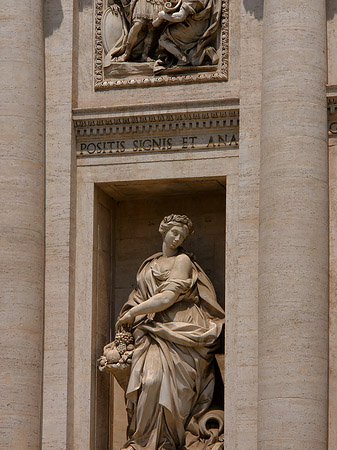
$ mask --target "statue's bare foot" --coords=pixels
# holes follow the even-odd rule
[[[121,62],[126,62],[128,60],[129,56],[128,54],[124,53],[124,54],[116,58],[116,61]]]
[[[208,47],[205,52],[205,53],[210,59],[212,64],[214,65],[218,64],[219,60],[219,56],[218,54],[213,47]]]
[[[154,68],[153,70],[155,75],[165,70],[166,68],[162,60],[161,59],[157,59],[154,64]]]
[[[142,55],[141,60],[143,62],[155,62],[153,61],[155,60],[150,57],[146,55]]]
[[[189,64],[188,60],[187,60],[186,56],[182,56],[179,60],[178,59],[177,66],[184,66]]]

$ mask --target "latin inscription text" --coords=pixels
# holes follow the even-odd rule
[[[160,152],[182,150],[202,150],[200,149],[212,150],[222,148],[227,148],[229,149],[238,147],[238,134],[230,132],[226,134],[215,134],[209,135],[187,136],[162,137],[129,139],[113,139],[101,141],[87,141],[78,143],[78,156],[93,156],[130,153],[149,152]]]

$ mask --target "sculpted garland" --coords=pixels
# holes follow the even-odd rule
[[[219,38],[218,33],[221,14],[221,0],[175,0],[171,2],[165,2],[165,0],[108,0],[108,6],[102,16],[102,40],[105,52],[104,68],[108,68],[116,63],[131,62],[154,62],[153,67],[154,75],[170,68],[186,66],[216,65],[219,61]]]
[[[130,295],[117,320],[115,340],[104,348],[104,354],[99,360],[99,370],[113,373],[125,392],[128,421],[127,440],[123,448],[129,450],[223,450],[223,412],[216,404],[215,399],[221,403],[221,393],[215,392],[214,356],[224,319],[224,312],[217,302],[215,292],[211,282],[199,265],[181,247],[186,238],[193,233],[191,220],[183,215],[171,215],[163,218],[159,230],[163,238],[162,251],[146,259],[137,272],[137,287]]]

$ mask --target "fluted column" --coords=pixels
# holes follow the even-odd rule
[[[1,46],[0,81],[1,100],[0,105],[0,127],[2,131],[0,171],[0,329],[1,340],[0,351],[0,414],[0,448],[11,450],[40,449],[42,345],[43,316],[44,190],[44,74],[43,51],[43,0],[32,0],[28,2],[17,0],[7,1],[1,0],[0,5],[1,24],[0,31]]]
[[[260,211],[259,262],[259,417],[258,444],[260,450],[286,449],[307,450],[327,450],[327,369],[328,347],[328,204],[326,78],[326,23],[325,0],[264,0],[264,24],[262,108]]]

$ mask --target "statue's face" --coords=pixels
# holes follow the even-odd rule
[[[188,234],[188,232],[185,226],[181,225],[173,225],[167,232],[164,238],[164,241],[167,247],[172,249],[176,249],[183,243],[186,238]]]

